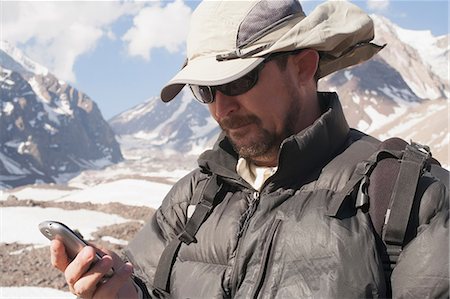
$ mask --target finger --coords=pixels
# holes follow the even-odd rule
[[[106,272],[107,272],[112,268],[113,262],[112,258],[106,254],[102,259],[98,261],[79,279],[73,284],[73,292],[80,297],[85,298],[91,298],[96,291],[100,284],[99,283],[102,279]]]
[[[121,257],[114,252],[106,249],[102,249],[102,253],[104,253],[100,255],[104,255],[106,254],[112,257],[114,263],[113,267],[114,269],[118,269],[122,267],[124,264],[124,262]]]
[[[79,253],[71,263],[69,263],[65,271],[65,277],[69,287],[73,286],[82,276],[86,272],[87,272],[92,263],[95,259],[95,249],[90,246],[85,246]]]
[[[69,263],[69,260],[66,253],[65,248],[62,242],[56,239],[51,241],[50,249],[51,259],[51,263],[54,267],[63,272],[64,272]]]
[[[130,263],[126,263],[121,266],[110,279],[104,283],[100,285],[93,298],[99,299],[108,298],[115,298],[119,295],[124,298],[131,298],[135,295],[137,295],[135,288],[130,278],[133,271],[133,267]]]

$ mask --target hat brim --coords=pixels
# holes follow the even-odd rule
[[[191,61],[173,77],[161,91],[161,99],[165,102],[171,101],[181,90],[186,84],[190,84],[212,86],[222,85],[233,81],[243,76],[255,68],[264,61],[264,58],[258,57],[254,58],[238,59],[219,61],[214,57],[208,56],[210,57],[202,57]]]

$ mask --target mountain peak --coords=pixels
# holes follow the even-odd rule
[[[49,72],[47,68],[39,64],[31,59],[26,55],[19,49],[7,41],[3,40],[0,40],[0,50],[4,51],[8,55],[12,58],[26,70],[36,75],[46,76]]]
[[[0,114],[0,170],[1,176],[0,189],[33,183],[62,181],[84,169],[101,168],[107,165],[120,161],[122,156],[119,146],[111,129],[103,118],[95,103],[86,95],[55,77],[44,67],[34,62],[16,48],[6,42],[1,42],[0,87],[1,97]]]
[[[420,74],[420,80],[423,82],[414,82],[416,79],[405,76],[404,77],[416,86],[411,86],[420,97],[433,99],[442,97],[448,89],[448,81],[449,77],[448,70],[448,55],[450,47],[448,43],[449,34],[435,37],[430,30],[415,30],[402,28],[383,16],[372,14],[371,17],[373,19],[375,27],[375,42],[382,44],[387,43],[387,47],[379,53],[386,60],[393,59],[389,63],[393,65],[403,75],[411,71],[406,68],[413,68],[415,73]],[[428,93],[428,87],[440,84],[423,84],[424,81],[442,81],[442,87],[440,91],[434,90]],[[387,58],[390,48],[394,51],[391,54],[396,57]]]

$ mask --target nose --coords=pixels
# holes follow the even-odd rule
[[[210,108],[212,112],[214,117],[218,120],[219,120],[228,116],[233,113],[239,109],[239,104],[236,98],[237,97],[229,96],[225,95],[219,91],[216,91],[214,103],[210,104]]]

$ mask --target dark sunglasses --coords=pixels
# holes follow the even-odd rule
[[[223,94],[229,96],[236,96],[244,93],[248,91],[255,86],[258,80],[258,76],[261,69],[263,68],[266,61],[263,61],[254,69],[245,75],[229,83],[221,85],[213,86],[208,86],[194,85],[190,84],[189,86],[196,99],[200,102],[206,104],[210,104],[214,102],[215,98],[216,92],[219,91]]]
[[[282,56],[286,56],[296,54],[303,50],[303,49],[293,51],[289,52],[281,52],[273,53],[270,55],[260,64],[254,69],[242,77],[231,82],[226,84],[214,86],[205,86],[189,84],[189,86],[196,99],[200,102],[206,104],[210,104],[214,102],[215,98],[216,92],[219,91],[225,95],[230,96],[236,96],[244,93],[248,91],[255,86],[258,80],[259,73],[267,62]]]

